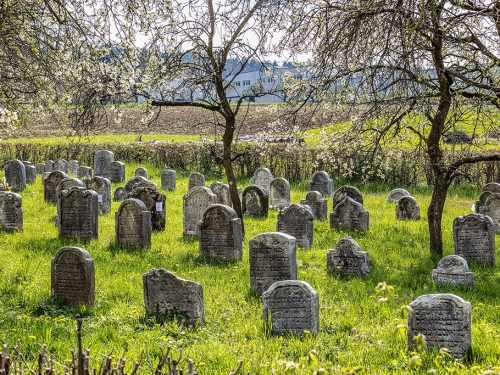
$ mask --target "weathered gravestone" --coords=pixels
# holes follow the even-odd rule
[[[188,182],[188,191],[192,189],[193,187],[198,186],[203,187],[205,184],[205,176],[202,174],[198,172],[192,172],[189,177]]]
[[[145,204],[146,208],[151,214],[151,223],[153,231],[164,231],[166,222],[166,196],[158,191],[157,189],[151,186],[145,185],[147,186],[140,186],[136,188],[130,193],[126,195],[126,198],[133,198],[137,199],[141,201]]]
[[[0,191],[0,228],[6,231],[23,231],[23,220],[22,203],[22,199],[20,195],[16,193],[7,191]]]
[[[386,201],[389,202],[397,203],[402,197],[410,197],[411,195],[409,192],[404,189],[400,188],[395,188],[397,189],[393,189],[388,195]]]
[[[481,206],[484,206],[487,198],[492,194],[492,192],[486,191],[485,191],[481,193],[478,199],[473,206],[473,212],[478,213]]]
[[[329,178],[328,172],[323,171],[314,172],[310,181],[308,181],[308,191],[317,191],[324,196],[331,196],[333,192],[334,186],[333,180]]]
[[[137,176],[141,176],[147,179],[148,179],[148,174],[147,170],[143,167],[140,167],[136,169],[134,175]]]
[[[95,176],[89,180],[85,181],[87,189],[95,191],[97,193],[98,201],[98,212],[102,214],[106,213],[111,211],[111,184],[110,179],[98,176]]]
[[[277,221],[277,230],[275,231],[288,234],[296,238],[297,243],[297,247],[304,248],[312,248],[314,227],[314,216],[309,206],[293,204],[278,212]]]
[[[352,274],[362,276],[368,276],[370,272],[370,266],[369,253],[361,251],[359,246],[355,240],[348,236],[346,236],[337,242],[334,249],[329,249],[327,252],[327,269],[329,273],[343,275],[350,275]]]
[[[419,334],[424,334],[428,349],[430,350],[442,348],[448,348],[454,357],[464,357],[469,351],[471,347],[471,306],[470,302],[466,302],[461,298],[452,294],[430,294],[421,296],[409,304],[411,310],[408,316],[408,342],[410,350],[414,350],[415,344],[415,337]]]
[[[99,150],[94,155],[94,176],[99,176],[104,177],[110,179],[110,165],[114,160],[114,153],[110,151],[106,150]]]
[[[98,197],[95,191],[79,187],[73,187],[68,190],[64,190],[60,192],[57,203],[59,221],[58,225],[60,235],[76,239],[86,240],[98,237]]]
[[[32,183],[36,182],[36,167],[32,165],[32,163],[28,161],[23,161],[23,163],[25,167],[26,179],[26,183]]]
[[[274,334],[284,334],[289,332],[295,334],[301,334],[306,330],[317,335],[319,331],[319,294],[309,284],[303,281],[291,280],[279,281],[271,285],[268,290],[263,293],[262,297],[264,321],[268,322],[271,326],[271,332]]]
[[[467,259],[472,259],[481,264],[495,265],[496,261],[495,240],[495,230],[493,221],[490,217],[480,214],[469,214],[455,218],[453,222],[453,230],[455,254]]]
[[[116,241],[121,244],[129,245],[141,248],[146,248],[151,246],[151,214],[143,202],[134,198],[128,198],[123,201],[115,215],[115,223]]]
[[[52,260],[51,271],[51,294],[54,299],[60,299],[69,306],[90,305],[94,305],[95,295],[95,279],[94,262],[90,255],[86,250],[76,247],[62,247],[56,254]]]
[[[473,273],[469,271],[468,265],[465,259],[458,255],[450,255],[441,259],[437,264],[437,268],[432,270],[432,277],[436,286],[446,285],[450,285],[454,287],[461,286],[473,286]]]
[[[327,220],[328,216],[328,209],[327,205],[328,205],[327,199],[323,198],[321,193],[317,191],[309,191],[306,196],[305,200],[301,200],[300,203],[302,205],[306,205],[310,206],[315,220]]]
[[[57,183],[55,192],[55,196],[58,197],[60,196],[60,192],[64,190],[68,190],[72,187],[76,186],[85,188],[86,186],[82,181],[76,178],[66,177],[62,179]]]
[[[199,222],[203,219],[203,215],[206,209],[211,205],[217,203],[217,198],[208,187],[196,186],[189,190],[187,194],[183,196],[183,235],[191,235],[198,236],[198,228]]]
[[[35,163],[36,173],[39,174],[43,174],[45,171],[45,164],[43,163],[37,163],[36,165]]]
[[[212,204],[204,211],[202,220],[199,225],[199,252],[200,256],[207,255],[222,260],[242,260],[242,230],[241,221],[234,210],[229,206],[218,204]]]
[[[363,205],[363,198],[361,193],[356,187],[345,185],[336,190],[333,195],[333,209],[335,209],[336,205],[340,203],[344,198],[348,197],[357,202]]]
[[[242,210],[244,215],[263,217],[268,217],[268,193],[261,186],[255,185],[251,185],[244,190],[242,194]]]
[[[479,213],[490,217],[493,221],[496,233],[500,233],[500,193],[494,193],[487,197],[484,206],[479,206]]]
[[[230,196],[229,185],[223,183],[218,181],[211,183],[210,188],[217,198],[217,203],[231,207],[232,205],[231,197]]]
[[[166,189],[170,191],[175,191],[176,187],[176,171],[174,170],[162,170],[161,173],[161,187],[162,189]]]
[[[257,168],[254,173],[253,177],[252,178],[252,183],[253,185],[257,185],[261,187],[268,193],[269,191],[271,182],[274,178],[272,174],[268,168]]]
[[[364,231],[369,229],[369,212],[364,210],[363,205],[349,197],[345,197],[342,201],[335,206],[334,211],[330,215],[330,227],[338,229],[350,229]]]
[[[77,170],[77,178],[84,180],[92,178],[92,168],[88,166],[79,166]]]
[[[276,178],[271,181],[269,192],[269,204],[270,208],[275,209],[280,209],[286,207],[290,205],[290,187],[289,183],[286,179],[282,178]]]
[[[191,324],[204,322],[204,300],[203,289],[201,285],[195,282],[181,279],[165,269],[151,269],[148,273],[143,275],[144,297],[146,310],[148,314],[156,314],[168,317],[177,314],[184,315]]]
[[[415,198],[409,196],[405,196],[400,198],[395,207],[396,211],[396,218],[399,220],[420,220],[420,208],[417,203]]]
[[[288,234],[275,232],[261,233],[249,240],[250,276],[250,288],[260,295],[270,287],[274,282],[286,280],[297,280],[297,274],[296,245],[296,239]]]
[[[125,197],[125,191],[123,187],[119,187],[115,189],[114,194],[114,201],[122,201]]]
[[[123,162],[119,161],[114,161],[110,163],[110,178],[109,178],[111,182],[117,183],[121,182],[125,180],[125,165]]]
[[[53,172],[54,170],[54,161],[50,160],[47,160],[45,163],[45,172]]]
[[[78,161],[76,160],[69,160],[67,166],[68,173],[70,173],[74,175],[77,175],[79,166],[80,166]]]
[[[158,190],[157,186],[154,182],[150,181],[145,178],[141,176],[135,176],[126,181],[126,182],[124,186],[124,190],[126,195],[130,193],[135,189],[142,186],[149,186],[157,190]]]
[[[56,188],[59,182],[63,179],[68,177],[64,172],[58,171],[54,171],[52,172],[45,172],[43,176],[42,181],[44,188],[44,201],[49,203],[53,203],[57,202]]]
[[[54,168],[53,166],[54,171],[61,171],[67,173],[67,160],[66,160],[62,158],[58,158],[54,163]]]
[[[13,159],[8,161],[5,165],[5,179],[8,185],[12,187],[12,190],[16,191],[20,191],[26,189],[26,172],[25,165],[19,159]]]
[[[495,182],[490,182],[483,186],[481,190],[483,192],[500,193],[500,184]]]

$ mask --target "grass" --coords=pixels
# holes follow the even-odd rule
[[[167,222],[165,232],[153,233],[151,249],[139,250],[117,246],[114,242],[114,216],[120,202],[112,202],[112,212],[99,216],[99,238],[85,243],[59,238],[53,219],[56,213],[56,205],[44,203],[40,178],[21,193],[23,199],[24,229],[22,233],[0,233],[0,244],[4,260],[0,265],[0,341],[13,347],[19,338],[28,361],[35,358],[43,342],[57,358],[59,369],[76,346],[74,317],[77,311],[84,316],[83,336],[84,346],[92,342],[93,367],[111,350],[117,357],[129,341],[128,359],[140,361],[144,372],[148,371],[146,345],[154,363],[168,345],[173,347],[175,358],[182,347],[185,358],[192,358],[201,374],[227,374],[242,358],[244,371],[254,374],[277,374],[284,373],[311,374],[319,368],[329,369],[328,373],[424,373],[432,368],[438,373],[479,373],[497,365],[500,357],[500,272],[497,267],[470,266],[475,278],[473,289],[436,289],[430,276],[435,264],[429,257],[426,209],[431,196],[429,188],[408,189],[420,205],[422,217],[420,221],[396,221],[394,205],[384,201],[391,188],[382,185],[356,186],[364,193],[364,206],[370,213],[370,229],[366,232],[331,230],[327,222],[315,222],[313,248],[297,250],[298,278],[309,283],[320,295],[320,331],[319,335],[289,336],[271,336],[263,323],[261,299],[250,293],[248,247],[248,240],[259,233],[275,231],[277,212],[271,210],[268,219],[245,218],[246,235],[243,244],[243,261],[225,263],[198,257],[198,241],[182,236],[182,196],[187,190],[187,173],[178,173],[176,192],[163,191],[167,196]],[[448,358],[445,353],[412,353],[407,350],[406,319],[401,309],[422,294],[451,291],[472,303],[472,355],[458,361]],[[206,325],[191,327],[181,324],[180,317],[165,321],[146,316],[143,297],[142,275],[152,268],[165,268],[186,279],[198,282],[204,287]],[[71,309],[52,302],[50,296],[50,261],[61,246],[80,246],[87,250],[95,261],[96,283],[96,302],[94,306]],[[346,235],[351,235],[371,258],[371,273],[369,277],[337,277],[326,273],[326,252]],[[480,193],[476,188],[465,186],[452,189],[446,205],[443,222],[445,255],[453,254],[452,222],[455,217],[471,212],[471,206]],[[307,183],[292,184],[291,201],[296,204],[305,197]],[[145,165],[151,180],[160,185],[160,165]],[[130,163],[126,167],[128,179],[139,165]],[[250,180],[239,180],[242,187],[249,186]],[[207,185],[221,177],[207,177]]]

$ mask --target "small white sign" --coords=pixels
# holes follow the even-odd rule
[[[102,203],[103,201],[103,196],[102,195],[98,195],[98,203]]]
[[[161,212],[163,209],[162,202],[156,202],[156,210],[157,212]]]

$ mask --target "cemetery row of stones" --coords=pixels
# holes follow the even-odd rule
[[[325,219],[325,212],[313,213],[315,203],[323,203],[315,208],[324,207],[326,200],[322,197],[333,195],[334,210],[330,215],[331,228],[368,229],[368,213],[363,207],[362,193],[354,187],[344,186],[333,192],[333,182],[324,171],[315,172],[309,182],[310,198],[299,205],[290,203],[290,187],[285,179],[273,177],[267,168],[258,168],[254,174],[253,183],[242,192],[243,209],[246,215],[266,216],[269,203],[274,208],[281,208],[278,217],[277,232],[263,233],[249,240],[250,287],[263,298],[263,319],[270,323],[272,332],[279,333],[290,332],[319,331],[319,296],[308,283],[297,279],[296,247],[311,247],[314,219]],[[190,176],[188,191],[183,201],[184,235],[198,235],[200,254],[226,260],[242,260],[242,241],[241,224],[230,204],[227,186],[221,183],[213,185],[213,190],[204,186],[204,175],[194,172]],[[58,210],[58,224],[61,235],[78,238],[97,237],[97,212],[105,212],[111,201],[110,181],[105,177],[97,176],[85,178],[86,183],[67,177],[62,171],[44,172],[43,180],[45,201],[56,198]],[[470,304],[455,295],[439,294],[422,296],[410,305],[413,310],[408,319],[409,345],[413,345],[414,336],[418,333],[426,334],[430,346],[447,346],[455,356],[463,356],[471,347],[470,320]],[[458,217],[454,222],[455,255],[443,258],[432,275],[437,285],[445,284],[473,286],[473,277],[464,258],[473,259],[480,263],[495,265],[495,226],[491,217],[478,213]],[[147,171],[140,167],[123,188],[126,197],[116,214],[116,235],[119,242],[145,247],[150,246],[153,213],[164,213],[165,196],[159,192],[155,184],[147,180]],[[176,312],[184,314],[193,322],[203,322],[203,290],[200,284],[178,278],[168,271],[154,269],[143,276],[145,306],[148,312],[166,315]],[[92,304],[94,300],[93,261],[84,249],[67,247],[60,249],[52,261],[52,295],[71,304]],[[330,273],[370,275],[369,254],[360,251],[359,245],[350,237],[344,237],[327,254],[327,268]],[[396,189],[389,194],[388,200],[396,202],[396,217],[403,219],[419,219],[419,210],[415,200],[404,189]],[[107,150],[95,154],[94,173],[111,177],[114,164],[124,180],[124,164],[113,160],[113,154]],[[27,164],[14,159],[6,165],[6,179],[11,186],[19,189],[22,185]],[[490,213],[496,205],[487,205],[498,193],[492,192],[500,185],[490,184],[483,188],[491,193],[479,207],[487,207]],[[175,189],[175,171],[164,171],[165,185],[168,189]],[[20,209],[19,203],[5,218]],[[154,202],[150,209],[143,200]],[[164,214],[159,222],[165,225]]]

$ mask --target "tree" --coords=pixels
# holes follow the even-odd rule
[[[482,161],[500,160],[500,154],[476,153],[447,162],[444,156],[443,135],[465,121],[474,121],[474,130],[480,134],[478,127],[493,123],[487,118],[500,108],[500,1],[450,0],[341,0],[331,1],[327,0],[315,2],[305,1],[295,4],[302,7],[291,20],[292,24],[284,42],[296,48],[309,45],[316,74],[312,94],[317,101],[329,99],[334,103],[355,108],[357,119],[353,124],[350,134],[355,137],[368,137],[363,146],[368,154],[376,155],[384,142],[392,142],[403,133],[409,131],[416,135],[420,145],[424,147],[433,176],[433,194],[428,210],[431,255],[443,256],[441,222],[448,189],[454,180],[461,175],[461,166]]]

